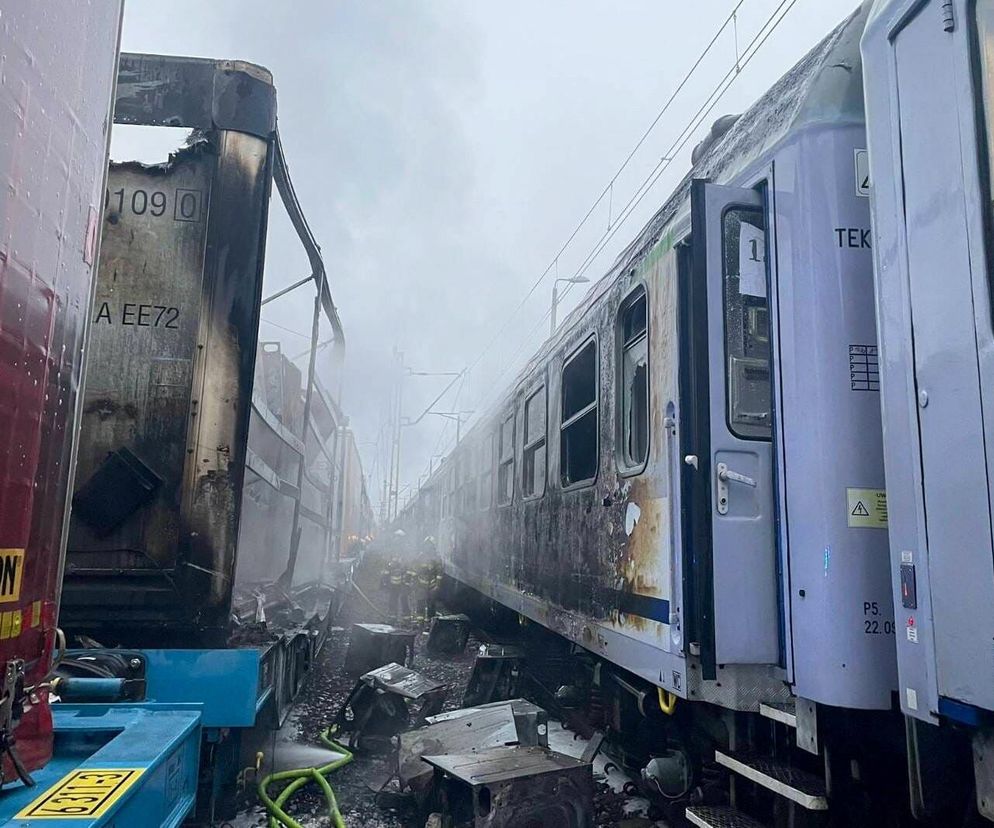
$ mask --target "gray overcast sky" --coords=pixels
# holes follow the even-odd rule
[[[738,0],[629,0],[619,3],[567,0],[373,2],[224,0],[126,0],[124,50],[250,60],[270,68],[277,86],[280,127],[298,195],[322,248],[349,342],[343,404],[353,420],[375,507],[385,474],[387,445],[383,432],[396,345],[415,371],[456,371],[475,359],[546,267]],[[857,5],[855,0],[799,0],[589,271],[592,280],[600,275],[689,168],[689,150],[718,114],[741,111]],[[470,376],[438,405],[439,410],[479,410],[489,393],[506,382],[547,333],[552,279],[545,280]],[[615,185],[613,211],[625,203],[734,61],[736,34],[730,27]],[[295,355],[307,346],[311,297],[300,294],[265,307],[262,334]],[[274,199],[266,275],[267,293],[306,275],[306,261]],[[454,441],[454,423],[431,415],[415,428],[405,429],[401,483],[416,483],[432,454]],[[559,275],[572,275],[608,225],[606,200],[560,260]],[[739,49],[743,51],[781,0],[743,0],[736,24]],[[405,382],[405,416],[418,416],[447,380],[414,377]],[[148,137],[120,135],[115,138],[115,159],[161,160]],[[582,293],[574,289],[559,308],[562,319]]]

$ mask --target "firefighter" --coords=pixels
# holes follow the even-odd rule
[[[399,557],[394,556],[388,562],[381,576],[381,584],[388,591],[389,599],[389,611],[391,622],[395,624],[407,619],[410,613],[409,604],[409,593],[411,582],[411,573],[406,568]]]
[[[434,539],[430,536],[425,538],[420,562],[418,568],[418,582],[421,601],[419,609],[422,614],[422,620],[429,621],[436,615],[436,604],[441,582],[441,567],[435,549]]]

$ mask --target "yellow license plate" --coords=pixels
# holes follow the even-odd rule
[[[121,768],[105,769],[90,768],[75,770],[64,777],[55,785],[17,814],[17,819],[46,819],[100,817],[108,811],[144,773],[145,768]]]

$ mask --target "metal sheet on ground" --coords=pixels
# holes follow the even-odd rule
[[[428,726],[401,734],[398,761],[400,779],[402,786],[410,786],[418,777],[429,776],[432,772],[430,767],[420,759],[425,755],[456,754],[474,753],[487,748],[517,743],[519,739],[512,706],[506,703],[488,707],[454,711],[441,721],[432,716],[436,721]]]
[[[396,663],[391,663],[375,670],[368,672],[361,677],[363,682],[376,689],[392,692],[405,698],[416,700],[427,694],[445,688],[445,684],[433,681],[415,671]]]

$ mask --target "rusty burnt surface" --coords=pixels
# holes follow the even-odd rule
[[[596,649],[595,631],[575,622],[575,617],[597,620],[624,631],[657,637],[660,623],[669,623],[669,590],[670,510],[667,448],[663,423],[667,402],[676,399],[675,334],[675,287],[663,278],[671,275],[662,255],[654,255],[618,278],[555,345],[555,352],[534,359],[514,392],[488,421],[475,428],[464,442],[463,451],[470,452],[513,411],[518,415],[515,445],[515,496],[512,504],[464,512],[452,518],[451,559],[458,572],[469,573],[482,580],[501,583],[543,600],[549,611],[544,623]],[[618,435],[612,425],[618,420],[618,355],[615,343],[618,310],[632,292],[645,283],[649,293],[650,352],[649,357],[650,418],[648,460],[644,469],[628,473],[617,470]],[[598,412],[599,427],[598,474],[593,484],[565,490],[559,482],[561,367],[591,337],[597,338],[599,367]],[[523,499],[520,492],[522,457],[520,430],[524,400],[544,381],[547,391],[547,478],[544,495],[535,499]],[[433,484],[445,485],[445,470]],[[460,462],[458,453],[445,467]]]
[[[112,163],[106,192],[99,273],[93,310],[76,486],[85,486],[109,453],[122,449],[131,451],[163,481],[154,499],[134,511],[111,533],[102,537],[76,517],[70,528],[62,617],[69,630],[149,643],[149,629],[164,643],[179,640],[213,646],[227,639],[261,299],[263,252],[271,179],[271,143],[243,132],[211,131],[198,134],[164,164]]]

